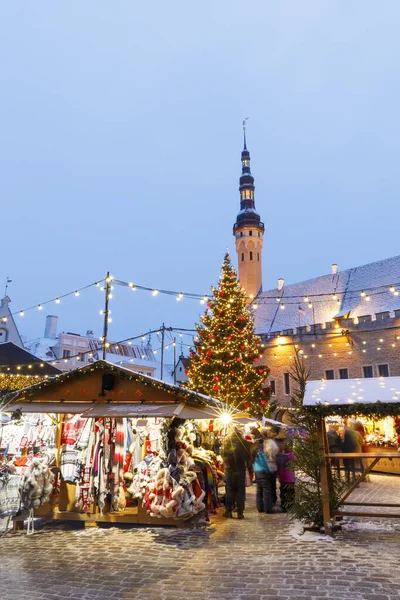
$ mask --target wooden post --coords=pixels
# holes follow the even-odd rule
[[[332,526],[330,508],[330,493],[328,477],[328,473],[327,440],[326,430],[324,418],[320,415],[319,420],[319,454],[321,459],[320,472],[320,484],[322,499],[322,504],[324,527],[324,533],[331,536],[332,530]]]
[[[109,305],[110,283],[110,274],[108,271],[105,280],[106,284],[105,289],[105,306],[104,315],[103,338],[103,344],[102,357],[104,361],[106,358],[106,347],[108,330],[109,314]]]
[[[174,337],[173,340],[174,358],[174,385],[176,385],[176,337]]]
[[[161,330],[161,374],[160,379],[163,380],[164,362],[164,352],[165,332],[165,325],[163,322]]]

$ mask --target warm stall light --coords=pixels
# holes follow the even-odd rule
[[[222,413],[221,417],[220,415],[220,420],[223,425],[228,425],[232,420],[232,418],[230,414],[228,413]]]

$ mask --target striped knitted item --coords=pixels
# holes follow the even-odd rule
[[[124,463],[124,426],[122,417],[116,419],[115,435],[113,459],[111,488],[112,496],[112,506],[113,510],[118,510],[118,504],[119,488],[123,481]]]

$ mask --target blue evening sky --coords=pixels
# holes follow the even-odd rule
[[[239,206],[238,184],[243,118],[248,116],[248,140],[256,186],[256,205],[266,226],[263,262],[264,290],[275,286],[279,276],[290,283],[330,272],[331,263],[336,261],[341,269],[399,254],[398,217],[400,134],[400,3],[396,0],[318,0],[190,1],[82,0],[3,1],[0,6],[0,108],[1,286],[8,274],[13,280],[9,290],[13,310],[28,307],[101,278],[109,268],[116,277],[148,286],[204,293],[217,281],[226,246],[234,253],[232,228]],[[190,328],[203,308],[198,302],[115,289],[110,336],[115,341],[161,324]],[[93,290],[15,319],[28,340],[43,333],[45,314],[59,314],[61,330],[101,334],[102,293]]]

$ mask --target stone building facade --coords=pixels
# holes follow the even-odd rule
[[[360,319],[345,318],[314,326],[296,328],[291,335],[286,335],[290,332],[276,332],[262,336],[264,352],[264,361],[271,370],[268,382],[280,407],[290,406],[290,396],[293,391],[293,381],[290,375],[295,351],[299,352],[310,371],[310,379],[347,379],[394,376],[400,376],[400,310],[396,310],[394,314],[384,313],[377,315],[367,315]]]

